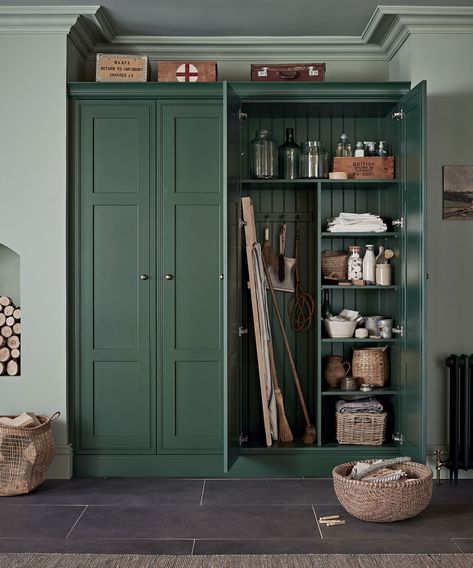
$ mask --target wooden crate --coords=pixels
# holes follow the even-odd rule
[[[335,157],[333,160],[333,172],[347,172],[349,179],[394,179],[394,156],[388,156],[386,157]]]
[[[96,82],[146,82],[148,78],[148,56],[120,55],[102,54],[98,53],[96,60]]]
[[[289,82],[293,81],[297,82],[304,81],[323,81],[325,76],[325,63],[306,63],[302,64],[251,64],[251,81],[282,81]]]
[[[157,64],[157,78],[158,82],[217,82],[217,63],[214,61],[164,61]]]

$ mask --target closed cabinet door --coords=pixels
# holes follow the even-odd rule
[[[155,388],[150,369],[150,236],[151,130],[154,126],[154,103],[143,101],[138,103],[80,102],[76,115],[80,124],[79,165],[79,198],[80,262],[78,288],[79,306],[77,316],[80,339],[80,353],[78,360],[76,410],[79,420],[76,449],[91,453],[151,453],[155,451]]]
[[[179,104],[162,102],[158,106],[158,125],[159,133],[158,152],[161,161],[158,170],[161,203],[158,207],[163,213],[158,222],[157,241],[161,247],[162,263],[162,316],[158,324],[158,332],[162,340],[162,380],[158,394],[162,411],[162,451],[222,450],[223,330],[223,294],[224,290],[222,224],[222,109],[220,104],[186,103]]]

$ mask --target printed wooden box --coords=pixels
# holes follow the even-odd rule
[[[388,156],[386,157],[334,157],[333,162],[333,172],[346,172],[349,179],[394,179],[394,156]]]
[[[325,63],[309,63],[305,64],[251,64],[251,80],[254,81],[307,81],[324,81],[325,73]]]
[[[162,62],[158,62],[157,69],[157,78],[158,82],[217,82],[217,63],[214,61],[193,61],[189,62],[179,61],[166,61]]]
[[[121,81],[130,82],[146,82],[148,78],[148,56],[120,55],[102,54],[98,53],[96,60],[96,82],[117,82]]]

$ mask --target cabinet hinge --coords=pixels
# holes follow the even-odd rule
[[[400,111],[394,112],[392,114],[392,119],[397,121],[402,120],[404,119],[405,115],[403,110],[401,109]]]
[[[393,433],[392,436],[393,441],[397,442],[401,445],[403,445],[404,441],[404,437],[402,433],[396,432],[397,433]]]
[[[405,228],[404,227],[404,218],[401,217],[400,219],[396,219],[392,221],[392,223],[393,227],[397,227],[401,229]]]
[[[244,112],[240,109],[239,108],[238,115],[238,119],[241,120],[246,120],[248,117],[247,113]]]
[[[245,433],[240,433],[238,439],[238,443],[240,447],[242,447],[244,443],[248,442],[248,435],[244,434]]]
[[[239,228],[242,229],[246,226],[247,222],[242,219],[239,219]]]
[[[238,336],[241,337],[244,335],[248,333],[248,329],[241,326],[239,326],[238,329]]]
[[[400,327],[393,327],[392,329],[392,333],[399,336],[399,337],[403,337],[404,335],[404,330],[403,326],[398,326]]]

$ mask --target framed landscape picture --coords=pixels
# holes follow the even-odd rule
[[[473,166],[443,166],[443,219],[460,220],[464,220],[473,219]]]

